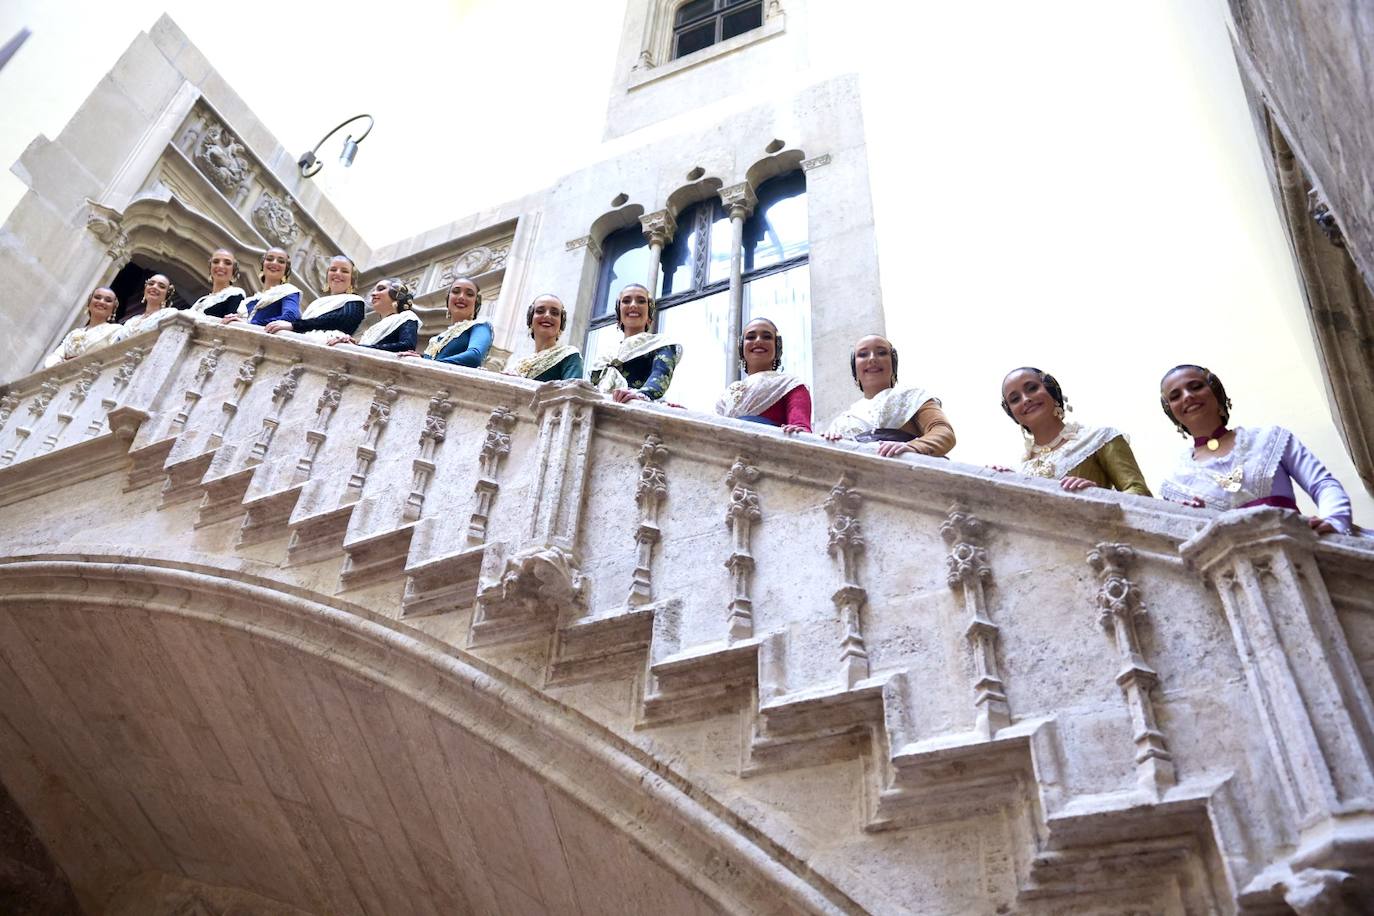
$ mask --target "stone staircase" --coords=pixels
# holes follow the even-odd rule
[[[1350,648],[1373,644],[1374,549],[1348,538],[1320,542],[1277,512],[1258,510],[1223,517],[1116,494],[1069,498],[1046,486],[936,461],[900,463],[665,408],[615,405],[581,383],[541,385],[175,319],[156,332],[13,383],[0,400],[0,506],[44,497],[119,462],[125,489],[157,514],[188,513],[192,530],[231,531],[231,552],[282,572],[339,564],[334,595],[365,594],[376,609],[501,665],[592,716],[597,686],[634,682],[632,715],[606,726],[665,751],[723,717],[738,717],[738,761],[707,780],[746,800],[755,787],[848,762],[862,768],[856,833],[840,842],[855,863],[876,838],[1014,813],[1002,866],[1015,875],[1018,905],[1066,911],[1126,888],[1168,892],[1186,911],[1325,912],[1302,901],[1341,899],[1374,868],[1374,751],[1366,659]],[[801,859],[810,851],[804,791],[787,815]],[[861,880],[846,866],[826,876],[862,902]],[[776,787],[740,809],[768,808]],[[1337,769],[1353,775],[1339,784],[1320,773]]]

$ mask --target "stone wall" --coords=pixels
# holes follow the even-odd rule
[[[1265,508],[1221,515],[1113,493],[1068,496],[1053,485],[930,458],[898,462],[755,426],[653,406],[614,404],[581,383],[538,385],[479,372],[421,365],[178,319],[118,346],[21,379],[0,392],[0,636],[3,780],[89,910],[149,872],[235,889],[311,912],[481,911],[590,912],[1328,912],[1369,900],[1374,788],[1374,550],[1354,538],[1317,538],[1299,520]]]

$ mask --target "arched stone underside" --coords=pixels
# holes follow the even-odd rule
[[[478,660],[354,606],[336,606],[263,581],[228,579],[219,572],[86,557],[10,561],[0,567],[0,671],[6,697],[0,770],[37,822],[91,913],[119,886],[148,870],[236,888],[319,913],[530,912],[573,913],[842,912],[856,907],[798,863],[783,864],[775,847],[613,734]]]
[[[1370,900],[1374,782],[1374,550],[1356,538],[1317,538],[1303,521],[1270,508],[1215,514],[1112,493],[1069,498],[1055,486],[943,461],[897,462],[751,424],[611,401],[581,382],[536,384],[174,317],[151,330],[0,388],[0,704],[4,782],[83,897],[182,894],[169,881],[249,893],[314,912],[638,910],[704,906],[732,912],[1091,913],[1134,907],[1151,912],[1326,912],[1342,899]],[[247,879],[235,867],[244,835],[274,851]],[[602,878],[619,888],[655,888],[660,898],[596,897]],[[587,848],[615,850],[613,867],[577,859]]]

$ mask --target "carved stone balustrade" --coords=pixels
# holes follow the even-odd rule
[[[1053,485],[940,460],[888,460],[748,424],[653,405],[613,403],[583,383],[535,383],[176,317],[156,330],[11,383],[0,396],[0,778],[80,893],[98,899],[104,874],[197,874],[314,912],[409,909],[380,888],[411,887],[454,910],[512,910],[514,879],[473,878],[472,860],[499,876],[574,823],[590,852],[566,869],[588,869],[607,843],[645,909],[750,912],[1358,912],[1374,905],[1374,545],[1315,534],[1272,508],[1219,515],[1118,493],[1065,494]],[[368,872],[373,903],[331,897],[350,885],[330,870]],[[401,870],[394,886],[363,859]]]

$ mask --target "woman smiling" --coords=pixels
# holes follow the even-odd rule
[[[527,326],[535,344],[535,353],[519,361],[510,373],[541,382],[577,379],[582,377],[584,367],[581,355],[575,346],[557,344],[566,323],[566,310],[560,298],[551,294],[544,294],[537,297],[527,309]]]
[[[670,385],[674,371],[682,355],[682,347],[651,331],[655,315],[655,303],[647,287],[640,284],[630,284],[622,289],[616,303],[617,326],[622,330],[623,338],[615,356],[598,358],[591,368],[590,381],[620,403],[643,400],[650,401],[662,399]]]
[[[795,376],[779,371],[782,364],[782,338],[773,322],[765,318],[755,318],[746,325],[740,339],[738,352],[746,374],[745,378],[732,383],[716,404],[716,412],[721,415],[783,428],[783,433],[811,432],[811,398],[805,385]]]
[[[864,395],[832,422],[824,437],[829,441],[853,440],[885,457],[900,457],[911,454],[939,457],[948,453],[955,444],[954,432],[937,399],[923,389],[909,386],[897,387],[898,352],[887,339],[877,334],[860,338],[851,354],[851,374]]]
[[[444,331],[434,336],[427,345],[423,358],[451,365],[480,368],[489,351],[494,337],[489,322],[478,321],[482,300],[478,286],[471,278],[460,277],[451,284],[445,302],[450,324]],[[399,354],[404,357],[420,356],[412,349]]]
[[[116,295],[109,287],[99,287],[93,291],[86,306],[88,317],[85,326],[69,331],[57,348],[44,361],[45,368],[54,366],[112,342],[121,330],[121,326],[113,322],[118,303]]]
[[[420,319],[411,309],[413,295],[408,286],[398,278],[390,278],[377,282],[370,294],[370,302],[379,319],[358,338],[345,334],[338,334],[328,341],[329,345],[350,344],[392,352],[413,351],[418,339]]]
[[[263,291],[246,299],[240,304],[236,313],[227,315],[222,320],[225,324],[243,321],[255,326],[265,326],[275,320],[293,321],[299,318],[301,291],[288,281],[290,273],[290,256],[282,247],[271,247],[264,253],[260,275]]]

